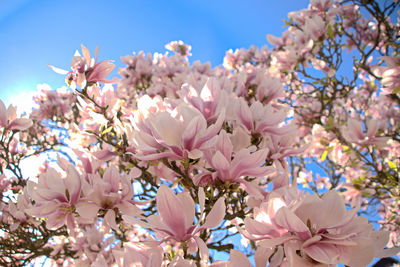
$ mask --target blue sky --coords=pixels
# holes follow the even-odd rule
[[[186,1],[182,0],[158,1],[119,0],[113,1],[100,0],[94,1],[71,0],[67,1],[35,0],[0,0],[0,82],[0,98],[6,100],[21,92],[36,90],[36,84],[47,83],[54,88],[64,86],[64,78],[50,70],[46,64],[51,64],[68,70],[73,53],[83,44],[92,52],[97,44],[99,48],[99,60],[113,59],[118,67],[123,67],[120,57],[141,50],[152,53],[165,51],[164,44],[174,40],[182,40],[192,46],[192,56],[190,60],[210,61],[213,66],[220,65],[227,50],[266,44],[266,34],[282,35],[283,20],[289,12],[308,7],[308,0],[286,0],[278,1],[256,0],[247,1],[235,0],[200,0]]]

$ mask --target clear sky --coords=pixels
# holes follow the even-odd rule
[[[47,63],[68,70],[73,53],[83,44],[92,52],[97,44],[99,48],[99,60],[113,59],[118,67],[123,67],[120,57],[141,50],[152,53],[165,51],[164,44],[174,40],[182,40],[192,46],[192,56],[190,60],[210,61],[213,66],[220,65],[227,50],[266,44],[266,34],[281,35],[283,23],[282,19],[286,18],[288,12],[308,7],[308,0],[283,0],[279,1],[263,0],[189,0],[152,1],[148,0],[98,0],[94,1],[74,0],[63,1],[47,0],[0,0],[0,98],[9,102],[11,96],[36,89],[36,84],[47,83],[54,88],[64,86],[64,77],[51,71]],[[23,97],[30,98],[29,94]]]

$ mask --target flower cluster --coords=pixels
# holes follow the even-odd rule
[[[68,88],[53,90],[43,84],[34,100],[37,105],[30,115],[18,116],[14,106],[7,108],[0,100],[0,246],[2,250],[0,266],[20,266],[44,257],[59,266],[251,266],[248,257],[253,256],[256,266],[367,266],[374,258],[395,256],[399,251],[400,222],[397,217],[400,194],[399,187],[400,115],[398,41],[393,35],[400,27],[390,20],[390,14],[399,6],[396,0],[382,8],[372,2],[311,0],[309,8],[289,13],[286,31],[279,37],[268,35],[267,40],[272,46],[228,51],[222,66],[211,68],[210,64],[189,61],[191,47],[179,40],[165,45],[170,52],[152,55],[141,52],[120,58],[126,66],[119,69],[120,78],[107,79],[115,66],[110,60],[97,62],[97,47],[94,60],[87,48],[82,45],[82,57],[77,51],[72,60],[70,72],[50,66],[55,71],[65,75]],[[378,210],[382,230],[376,230],[361,214]],[[25,173],[24,161],[38,159],[37,170]],[[351,62],[341,54],[346,49],[356,55]],[[366,18],[360,8],[383,15]],[[345,64],[352,64],[353,73],[343,75]],[[230,261],[221,261],[223,254],[230,254]]]

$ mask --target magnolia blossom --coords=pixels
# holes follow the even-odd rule
[[[11,232],[15,230],[20,226],[18,225],[22,224],[26,223],[30,221],[30,217],[24,211],[30,207],[30,200],[25,187],[23,194],[18,195],[17,201],[16,203],[10,202],[8,208],[9,208],[9,212],[12,216],[13,218],[13,222],[10,227]]]
[[[75,224],[75,214],[76,204],[79,202],[80,198],[82,184],[80,175],[73,166],[69,165],[66,170],[66,177],[62,178],[60,174],[54,169],[50,168],[44,173],[39,176],[37,183],[28,180],[28,193],[35,204],[30,208],[25,210],[25,212],[33,216],[46,218],[47,227],[50,229],[56,229],[66,224],[71,229],[73,229]]]
[[[65,74],[69,74],[66,81],[69,86],[73,88],[77,85],[81,88],[85,87],[87,83],[94,83],[99,82],[106,83],[113,82],[105,78],[111,73],[115,66],[110,60],[106,61],[101,61],[97,63],[98,50],[96,47],[94,62],[92,59],[89,51],[85,46],[81,45],[83,57],[77,50],[73,57],[71,62],[71,66],[72,72],[60,69],[53,66],[49,65],[55,72],[65,75]]]
[[[247,130],[253,134],[260,133],[258,134],[263,134],[267,133],[277,135],[285,135],[292,132],[297,128],[294,126],[278,127],[286,118],[286,114],[283,109],[277,110],[279,111],[274,111],[271,105],[264,106],[258,101],[255,102],[249,107],[245,100],[241,97],[236,103],[235,109],[235,113],[238,119],[241,123]]]
[[[212,172],[205,170],[194,177],[195,184],[201,185],[205,185],[210,182],[212,184],[217,180],[224,182],[237,182],[241,183],[246,187],[253,187],[251,183],[247,182],[242,178],[246,176],[255,177],[261,177],[275,170],[271,167],[262,166],[265,162],[268,150],[264,149],[254,152],[250,149],[245,148],[233,153],[233,146],[228,135],[225,130],[221,130],[216,142],[215,149],[205,151],[204,155],[207,162],[216,172]]]
[[[218,226],[225,216],[225,205],[223,197],[219,198],[205,219],[203,224],[199,225],[203,218],[205,202],[205,195],[204,191],[201,187],[198,192],[200,210],[201,214],[196,224],[192,224],[196,213],[195,203],[188,192],[183,192],[175,195],[171,189],[165,185],[161,185],[156,195],[158,215],[152,215],[147,218],[147,222],[139,220],[129,216],[122,216],[126,221],[133,224],[137,224],[154,231],[162,238],[161,242],[169,241],[189,242],[189,250],[193,252],[200,250],[201,260],[207,262],[209,253],[207,246],[204,242],[198,235],[200,231]]]
[[[149,116],[142,127],[139,126],[140,131],[135,131],[133,135],[134,148],[135,146],[139,153],[134,156],[144,160],[155,160],[166,157],[173,159],[181,159],[189,157],[193,159],[200,158],[204,150],[208,149],[212,143],[211,141],[219,131],[224,121],[224,112],[221,113],[215,123],[208,127],[204,116],[196,109],[185,103],[182,103],[171,112],[164,111]]]
[[[18,130],[22,131],[27,129],[33,125],[32,120],[25,118],[17,118],[16,108],[11,105],[7,110],[4,104],[0,99],[0,126],[11,130]]]
[[[117,261],[119,267],[147,267],[147,266],[151,267],[162,266],[163,258],[163,249],[160,247],[152,247],[144,244],[138,243],[136,244],[129,244],[125,246],[123,251],[114,249],[113,253]]]
[[[246,218],[245,222],[247,233],[243,232],[248,238],[259,241],[258,246],[269,248],[273,248],[280,245],[284,245],[286,260],[290,266],[305,266],[318,263],[327,265],[341,263],[348,266],[365,266],[376,257],[383,257],[393,255],[400,251],[396,249],[384,250],[389,238],[389,232],[373,232],[372,227],[365,218],[356,216],[357,209],[346,210],[344,201],[336,191],[329,191],[320,198],[315,195],[309,195],[303,198],[296,198],[293,190],[284,192],[281,188],[280,194],[276,191],[271,193],[268,202],[261,204],[260,209],[255,209],[254,219]]]
[[[183,56],[189,56],[191,55],[190,51],[192,46],[185,44],[180,40],[181,41],[173,41],[164,46],[167,48],[165,49],[167,49]]]
[[[95,224],[92,226],[88,226],[82,229],[77,233],[75,237],[71,238],[71,244],[73,248],[77,253],[76,254],[79,258],[74,260],[74,264],[77,266],[88,266],[92,267],[109,266],[114,262],[113,252],[118,249],[118,244],[111,252],[108,248],[115,242],[115,237],[109,235],[107,229],[103,228],[97,229]]]
[[[386,94],[395,93],[393,94],[399,93],[400,89],[400,57],[398,56],[388,57],[390,56],[385,56],[381,58],[384,59],[386,63],[387,67],[375,67],[377,74],[382,76],[382,81],[381,79],[382,85],[386,88],[383,88],[383,92]]]
[[[201,112],[208,123],[215,122],[218,118],[220,114],[225,108],[229,100],[228,92],[222,88],[222,83],[219,79],[213,78],[209,78],[202,88],[196,88],[189,84],[184,84],[181,89],[178,93],[185,102],[189,103]]]
[[[378,121],[373,119],[367,120],[366,125],[367,132],[365,133],[363,132],[361,122],[358,120],[349,117],[346,127],[342,128],[342,132],[343,136],[347,141],[360,145],[370,145],[385,146],[387,141],[391,138],[387,137],[376,137],[377,132],[379,129],[379,125]]]
[[[76,211],[84,218],[91,219],[95,219],[100,209],[104,210],[105,212],[103,224],[110,225],[113,229],[117,229],[118,227],[115,221],[117,215],[115,210],[119,210],[124,214],[132,216],[136,216],[142,213],[141,210],[134,205],[133,196],[133,191],[132,186],[125,174],[123,177],[113,165],[107,169],[102,177],[97,173],[93,175],[89,176],[89,183],[83,182],[84,193],[85,197],[77,204]]]

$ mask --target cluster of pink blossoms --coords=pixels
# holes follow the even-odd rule
[[[389,19],[363,18],[357,5],[323,0],[312,0],[308,8],[289,14],[288,28],[281,37],[267,35],[272,47],[229,50],[222,66],[211,68],[209,64],[189,63],[191,47],[181,41],[168,43],[165,48],[174,53],[147,55],[143,52],[120,58],[127,66],[118,70],[121,78],[107,79],[115,66],[110,60],[97,62],[97,48],[94,60],[86,47],[82,46],[82,57],[78,51],[71,61],[71,72],[50,66],[54,70],[65,75],[70,90],[64,88],[53,91],[45,85],[35,99],[37,106],[30,115],[18,116],[14,107],[7,108],[0,100],[0,228],[0,265],[21,266],[33,260],[47,259],[55,266],[151,266],[252,266],[247,257],[254,256],[255,266],[367,266],[375,258],[390,257],[398,254],[400,223],[397,218],[400,196],[398,184],[400,137],[398,54],[391,33],[400,27]],[[359,59],[353,62],[354,76],[342,77],[342,53],[343,49],[356,51]],[[375,207],[379,211],[384,229],[375,231],[367,219],[359,214]],[[25,174],[23,164],[32,158],[41,162],[37,171]],[[383,12],[394,10],[398,4],[394,1]],[[363,8],[381,8],[365,2]]]

